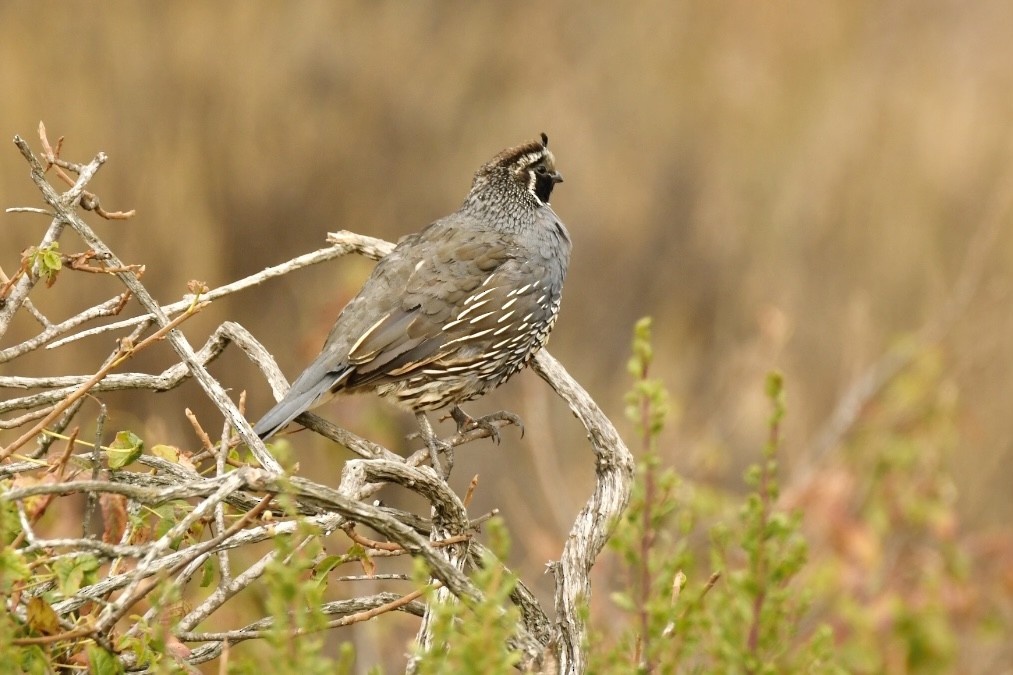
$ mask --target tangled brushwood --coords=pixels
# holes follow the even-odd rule
[[[278,399],[289,387],[270,354],[239,324],[224,321],[197,350],[175,328],[222,297],[300,268],[354,252],[378,260],[394,247],[387,242],[347,232],[331,234],[328,246],[216,289],[193,281],[180,301],[160,307],[142,283],[143,265],[125,264],[81,216],[82,209],[106,219],[130,219],[132,212],[108,212],[87,186],[108,158],[102,153],[83,165],[63,160],[40,124],[40,157],[19,136],[14,139],[47,206],[7,210],[50,220],[39,242],[25,251],[19,270],[0,277],[0,341],[18,313],[31,316],[41,326],[35,335],[15,344],[0,344],[1,379],[0,426],[11,439],[0,450],[0,595],[7,611],[0,627],[0,670],[68,666],[104,672],[182,668],[229,656],[229,646],[252,638],[270,641],[283,654],[297,644],[319,646],[321,634],[398,611],[423,617],[408,668],[424,670],[427,652],[448,647],[433,631],[448,604],[480,609],[505,621],[502,647],[521,668],[584,672],[587,656],[585,608],[591,594],[589,571],[629,500],[634,462],[614,427],[579,384],[543,349],[532,365],[586,428],[595,465],[595,487],[572,526],[560,560],[550,565],[556,584],[554,609],[546,611],[522,582],[476,585],[475,574],[513,577],[475,533],[487,517],[468,514],[469,497],[457,495],[429,465],[425,448],[406,458],[306,412],[297,421],[358,455],[344,465],[336,489],[288,473],[244,419],[242,395],[235,402],[207,367],[230,343],[239,347],[265,375]],[[102,393],[122,389],[152,394],[172,388],[192,377],[224,418],[216,441],[192,412],[188,414],[202,449],[189,454],[164,443],[147,447],[134,433],[107,429]],[[54,324],[29,298],[42,281],[60,293],[59,277],[80,272],[115,276],[125,287],[117,295]],[[91,374],[45,377],[15,376],[19,358],[42,349],[73,349],[76,340],[103,333],[117,336],[117,346]],[[267,612],[213,632],[197,632],[230,598],[250,592],[263,593]],[[431,507],[425,515],[377,505],[368,500],[384,485],[396,485],[421,496]],[[136,353],[170,346],[177,361],[159,374],[128,372],[125,365]],[[407,555],[419,562],[417,575],[377,575],[373,558]],[[47,539],[40,522],[46,515],[81,519],[77,537]],[[325,603],[320,592],[328,575],[353,565],[360,573],[340,576],[346,598]],[[440,440],[452,448],[495,433],[495,428],[474,427]],[[323,556],[322,540],[342,529],[351,543],[345,555]],[[357,580],[386,589],[357,596]],[[70,186],[62,194],[49,182],[54,177]],[[82,253],[65,253],[83,242]]]

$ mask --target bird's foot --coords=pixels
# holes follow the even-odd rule
[[[458,406],[454,406],[450,414],[457,425],[458,434],[462,434],[473,429],[485,430],[495,443],[499,444],[501,440],[498,428],[494,422],[504,422],[517,426],[520,430],[523,438],[524,428],[522,420],[516,414],[503,410],[478,418],[474,418],[469,415]]]
[[[446,481],[449,477],[454,463],[454,453],[453,446],[438,438],[424,413],[416,414],[421,436],[429,451],[430,460],[434,470]],[[447,462],[446,471],[441,465],[439,458],[441,452],[445,455]]]
[[[454,464],[454,451],[453,446],[434,436],[425,440],[429,451],[432,466],[437,473],[446,481],[449,477]],[[438,457],[440,453],[444,453],[446,460],[446,466],[444,470]]]

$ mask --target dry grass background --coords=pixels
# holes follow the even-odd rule
[[[102,149],[112,158],[92,185],[108,209],[138,209],[134,221],[97,225],[124,261],[148,264],[144,282],[166,303],[179,298],[193,277],[216,286],[322,245],[325,231],[344,229],[395,239],[456,208],[476,167],[504,147],[547,132],[566,180],[553,199],[576,244],[564,305],[550,348],[616,419],[622,419],[630,325],[643,314],[655,316],[659,370],[680,411],[664,438],[667,458],[684,473],[733,487],[759,450],[764,432],[763,373],[783,369],[789,394],[785,460],[793,471],[806,466],[812,441],[844,390],[870,365],[944,310],[973,237],[990,217],[1004,223],[980,265],[981,284],[940,346],[940,384],[957,397],[961,440],[949,461],[964,527],[988,532],[1013,519],[1011,415],[1013,400],[1013,241],[1007,223],[1013,207],[1013,5],[1000,1],[670,2],[637,3],[269,3],[4,2],[0,8],[0,135],[31,137],[40,118],[53,136],[66,135],[65,157],[84,161]],[[516,567],[530,580],[558,551],[591,477],[591,461],[577,425],[530,372],[471,409],[513,408],[529,423],[524,441],[508,430],[502,447],[477,445],[458,452],[457,487],[481,473],[477,509],[501,507],[515,535]],[[218,322],[234,319],[254,331],[291,377],[315,354],[335,315],[370,269],[363,261],[337,261],[220,301],[186,326],[191,341],[199,344]],[[115,426],[187,447],[197,446],[182,411],[203,396],[191,385],[160,396],[110,396]],[[327,417],[400,448],[410,419],[369,399],[350,399],[324,409]],[[92,373],[112,344],[103,337],[24,360],[17,374]],[[36,289],[32,300],[58,318],[112,294],[113,281],[63,277],[52,290]],[[0,215],[0,265],[10,273],[22,249],[38,241],[45,221],[30,215]],[[39,203],[22,158],[8,145],[0,147],[0,201],[4,207]],[[267,409],[269,389],[240,355],[232,354],[211,368],[230,388],[248,390],[251,417]],[[302,472],[321,480],[337,475],[342,454],[298,433]],[[133,367],[156,370],[172,359],[169,347],[144,354]],[[208,407],[197,406],[209,429],[219,426]],[[33,328],[22,319],[15,338]]]

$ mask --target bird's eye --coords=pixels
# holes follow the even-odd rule
[[[541,175],[545,175],[548,171],[546,166],[544,165],[538,165],[536,168],[536,172]]]

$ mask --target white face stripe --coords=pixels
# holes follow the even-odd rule
[[[537,174],[530,168],[539,161],[548,160],[554,164],[554,157],[548,149],[544,147],[536,151],[521,156],[516,160],[515,165],[520,167],[517,172],[524,171],[528,172],[527,190],[541,206],[546,206],[548,203],[540,199],[537,194],[535,189],[537,180]]]
[[[522,165],[525,170],[538,161],[546,157],[553,157],[546,149],[540,149],[538,151],[526,154],[517,159],[516,163]]]

